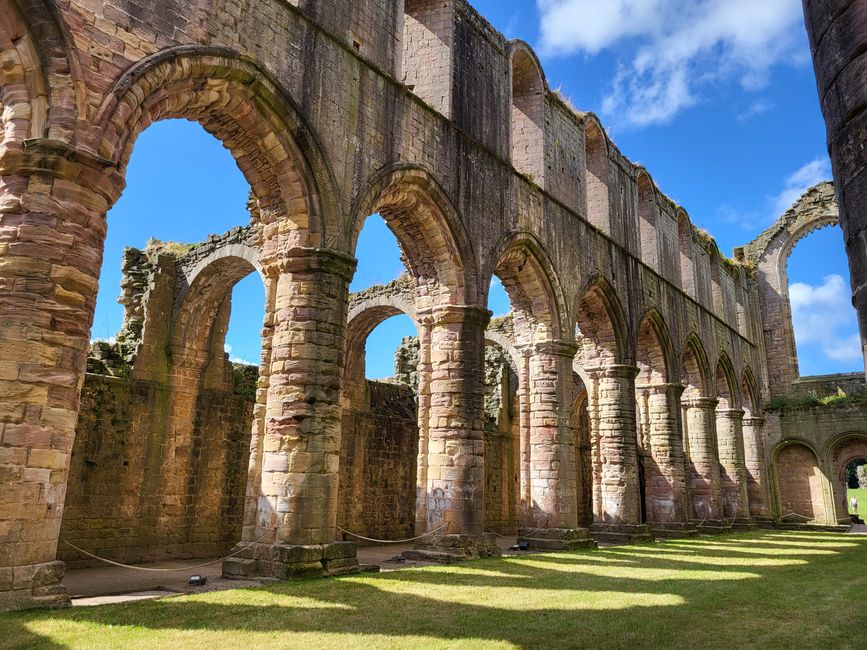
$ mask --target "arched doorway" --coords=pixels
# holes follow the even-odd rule
[[[831,477],[834,494],[834,505],[837,519],[841,521],[848,520],[851,513],[851,497],[855,497],[859,504],[858,513],[862,520],[867,506],[867,460],[867,433],[852,433],[842,437],[832,444],[830,457],[831,465]]]
[[[827,522],[827,515],[825,506],[824,487],[825,480],[820,469],[816,453],[805,444],[797,442],[785,443],[777,449],[774,455],[774,467],[777,483],[778,508],[783,520],[795,523]]]

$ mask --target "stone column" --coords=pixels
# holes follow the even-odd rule
[[[695,398],[681,402],[684,412],[683,418],[686,442],[685,449],[688,455],[687,465],[690,469],[690,483],[692,499],[692,516],[698,521],[716,521],[722,517],[721,502],[721,489],[719,465],[716,440],[716,418],[715,411],[718,400],[709,398]]]
[[[578,531],[578,510],[576,448],[576,435],[571,409],[573,394],[573,376],[572,365],[577,347],[567,343],[553,341],[535,345],[529,356],[529,387],[530,411],[529,450],[531,509],[532,519],[527,527],[519,530],[519,541],[525,541],[535,548],[564,549],[585,547],[592,544],[587,530]]]
[[[744,446],[746,476],[750,515],[757,518],[772,518],[770,504],[765,456],[764,435],[763,430],[765,419],[761,417],[745,417],[742,422]]]
[[[64,563],[55,561],[81,389],[83,382],[106,229],[105,214],[124,184],[110,164],[58,142],[38,139],[19,149],[5,148],[0,159],[0,610],[69,603],[61,583]]]
[[[431,382],[431,337],[432,323],[430,318],[424,318],[419,321],[419,359],[417,371],[418,375],[418,416],[419,442],[417,464],[416,515],[415,534],[420,535],[427,532],[427,508],[429,437],[431,394],[430,386]]]
[[[688,520],[683,440],[680,419],[680,396],[684,390],[684,386],[673,384],[660,384],[639,388],[647,413],[646,419],[649,430],[645,468],[646,509],[649,521],[660,524],[673,523],[682,523]]]
[[[717,409],[716,416],[717,440],[720,466],[723,503],[723,514],[726,519],[749,519],[750,515],[744,460],[744,452],[742,423],[744,412],[738,409]]]
[[[427,478],[425,492],[426,531],[437,533],[421,540],[413,557],[446,553],[458,557],[474,557],[498,552],[491,536],[485,534],[484,509],[484,395],[483,372],[485,344],[484,333],[491,314],[487,309],[471,306],[446,306],[421,315],[423,320],[430,320],[430,405],[428,411],[427,446]]]
[[[445,534],[481,535],[484,531],[484,393],[482,372],[484,361],[484,331],[491,314],[487,310],[467,306],[459,307],[451,306],[432,313],[431,346],[431,366],[427,498],[427,530],[434,530],[447,523]]]
[[[315,575],[356,566],[354,545],[348,542],[335,544],[341,424],[340,381],[343,362],[348,304],[348,287],[355,265],[354,259],[343,253],[327,249],[295,248],[263,262],[266,275],[275,281],[268,389],[261,454],[262,463],[256,519],[255,544],[251,554],[224,563],[226,575],[244,575],[253,571],[283,579],[299,575]],[[247,560],[257,561],[255,568]]]
[[[867,127],[867,87],[864,82],[864,71],[867,64],[867,0],[803,0],[807,31],[810,38],[820,102],[826,123],[829,151],[833,166],[835,186],[839,202],[840,220],[849,260],[854,305],[858,314],[862,350],[867,361],[867,158],[864,154],[864,134]]]
[[[638,368],[626,365],[613,365],[607,367],[587,370],[588,375],[594,380],[598,422],[598,450],[601,474],[599,488],[599,496],[602,522],[630,524],[640,524],[640,496],[637,457],[636,409],[635,396],[635,379],[638,373]]]

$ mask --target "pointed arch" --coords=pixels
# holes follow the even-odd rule
[[[659,252],[658,219],[659,211],[657,199],[658,191],[651,177],[644,168],[640,168],[637,177],[639,226],[641,258],[644,263],[655,270],[659,271]]]
[[[684,399],[691,399],[710,396],[712,383],[707,356],[703,345],[697,334],[691,332],[683,348],[681,363],[682,382],[685,386]]]
[[[502,282],[511,304],[517,343],[522,344],[553,340],[569,342],[572,338],[565,295],[553,264],[541,244],[531,232],[519,231],[508,234],[496,249],[494,268],[486,275],[496,275]]]
[[[761,399],[753,373],[749,366],[746,366],[742,373],[742,378],[740,384],[741,392],[741,407],[745,412],[745,417],[759,417],[762,412]]]
[[[594,113],[586,113],[584,121],[585,164],[586,168],[586,219],[594,226],[607,235],[611,232],[609,209],[609,145],[608,138],[600,121]]]
[[[641,319],[636,339],[636,364],[640,370],[636,380],[636,385],[656,385],[672,382],[673,354],[670,336],[665,322],[657,308],[651,307]]]
[[[717,362],[714,381],[719,410],[734,409],[739,406],[737,376],[734,370],[734,367],[726,352],[722,352]]]
[[[582,367],[589,368],[625,363],[629,352],[626,333],[625,317],[619,301],[610,283],[602,275],[595,275],[586,282],[576,313],[576,321],[578,332],[579,354],[582,358]]]
[[[318,246],[340,242],[342,220],[337,198],[336,182],[316,137],[303,121],[294,102],[275,78],[259,66],[227,49],[196,46],[181,46],[161,51],[138,62],[119,78],[99,109],[90,143],[99,155],[114,164],[123,174],[138,135],[152,123],[163,119],[178,118],[196,121],[229,149],[257,199],[261,221],[265,224],[266,258],[274,253],[278,238],[283,249],[298,246]]]
[[[77,60],[73,54],[72,41],[54,3],[47,0],[30,0],[24,7],[16,0],[1,0],[0,7],[0,79],[0,126],[2,130],[0,141],[7,147],[21,149],[28,138],[47,138],[71,144],[73,139],[77,120],[77,108],[84,103],[75,100],[82,91],[74,79],[79,78]]]
[[[370,214],[379,213],[397,238],[411,275],[419,290],[418,310],[449,304],[458,305],[477,304],[477,265],[475,251],[454,204],[430,171],[415,165],[398,165],[380,171],[369,179],[360,193],[352,212],[353,222],[350,227],[351,237],[351,250],[355,250],[363,222]]]
[[[548,87],[540,62],[530,46],[523,41],[513,40],[510,45],[511,81],[511,157],[514,168],[519,172],[529,177],[538,185],[544,188],[545,157],[544,149],[545,99],[548,92]]]

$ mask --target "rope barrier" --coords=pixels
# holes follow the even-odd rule
[[[787,517],[793,516],[801,518],[807,520],[811,520],[814,518],[812,517],[805,516],[794,512],[790,512],[790,513],[785,514],[780,517],[784,519]]]
[[[399,540],[385,540],[375,539],[363,536],[344,529],[338,526],[338,530],[359,539],[375,543],[392,544],[408,543],[434,534],[441,530],[449,525],[449,521],[438,528],[434,530],[424,534],[411,538]]]
[[[93,558],[104,563],[133,570],[148,572],[176,572],[187,571],[208,566],[222,562],[243,552],[264,539],[268,536],[273,534],[274,531],[269,531],[258,539],[244,547],[224,557],[204,563],[185,567],[171,568],[156,568],[139,566],[126,564],[114,561],[98,556],[79,547],[64,539],[60,540],[67,545],[85,555]]]

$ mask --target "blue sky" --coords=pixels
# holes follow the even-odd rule
[[[711,232],[727,254],[765,229],[809,186],[830,177],[825,138],[799,0],[477,0],[473,5],[507,37],[527,40],[540,55],[550,86],[565,93],[579,109],[597,111],[621,151],[650,170],[660,189],[686,208],[695,223]],[[109,216],[109,232],[93,337],[110,338],[121,324],[122,308],[115,303],[119,290],[121,249],[126,245],[143,246],[148,237],[194,242],[248,221],[244,207],[248,188],[228,153],[198,126],[182,121],[155,124],[140,137],[129,166],[128,188]],[[835,228],[816,232],[797,246],[790,260],[789,271],[802,375],[862,369],[841,232]],[[258,360],[263,296],[261,281],[252,275],[235,288],[232,321],[227,342],[232,358]],[[358,248],[359,269],[352,286],[354,290],[392,279],[400,269],[399,253],[393,237],[379,218],[373,217],[366,222]],[[368,377],[391,376],[393,351],[402,336],[416,333],[408,318],[394,318],[381,325],[368,340]],[[490,306],[497,314],[506,310],[504,293],[496,289]]]

